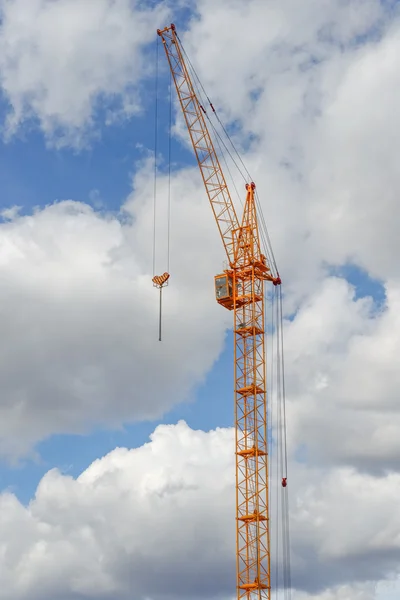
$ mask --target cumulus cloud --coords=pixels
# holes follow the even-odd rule
[[[344,67],[340,80],[326,105],[311,143],[308,161],[310,165],[313,156],[323,148],[324,160],[310,168],[310,187],[315,196],[312,227],[319,245],[323,237],[331,262],[342,262],[350,259],[369,272],[372,277],[384,280],[399,279],[400,274],[394,251],[398,244],[397,233],[400,222],[400,214],[397,198],[397,192],[400,182],[393,151],[400,141],[397,124],[396,107],[399,101],[399,75],[395,65],[395,57],[399,51],[399,39],[400,23],[398,19],[392,23],[383,37],[374,43],[357,49]],[[332,73],[326,83],[332,88]]]
[[[134,183],[135,189],[120,216],[96,212],[86,205],[72,201],[63,201],[35,211],[32,215],[21,215],[16,211],[7,212],[7,220],[0,224],[0,276],[3,292],[0,318],[3,334],[0,350],[2,358],[1,433],[1,453],[11,455],[26,452],[37,440],[55,432],[82,431],[95,424],[117,426],[126,421],[159,417],[173,405],[189,397],[195,385],[200,382],[221,350],[228,315],[216,304],[213,295],[213,275],[218,266],[217,256],[223,258],[211,218],[201,196],[195,193],[197,183],[193,170],[172,181],[173,198],[177,199],[171,210],[176,214],[174,237],[171,247],[171,286],[164,291],[163,344],[158,341],[158,292],[152,286],[152,240],[153,220],[151,179],[144,164]],[[156,267],[161,274],[166,269],[166,222],[160,209]],[[202,256],[203,240],[208,238],[208,253]],[[161,196],[166,188],[161,177],[159,189]],[[196,223],[195,231],[186,225],[194,219]],[[203,266],[193,274],[193,263]],[[188,193],[196,201],[187,204]]]
[[[302,593],[296,595],[296,600],[349,600],[350,598],[356,600],[376,600],[376,585],[372,584],[357,584],[351,585],[336,586],[333,588],[328,589],[321,593],[314,594]]]
[[[400,183],[395,162],[399,128],[395,126],[398,91],[396,61],[400,24],[397,13],[387,11],[381,2],[305,2],[300,12],[292,2],[247,2],[245,12],[243,2],[218,4],[219,20],[206,0],[198,2],[198,15],[183,39],[216,107],[220,106],[224,117],[237,123],[235,139],[240,147],[249,133],[256,134],[245,157],[260,194],[284,284],[286,312],[296,315],[286,328],[287,369],[290,410],[289,425],[293,451],[302,444],[310,461],[349,464],[368,470],[397,469],[399,461],[397,400],[400,386],[397,370],[397,308],[400,283],[396,253],[400,213],[396,193]],[[344,281],[330,276],[331,268],[350,263],[363,270],[367,276],[380,279],[387,299],[380,309],[371,299],[357,299],[356,291]],[[234,43],[251,29],[253,33],[248,43]],[[218,24],[223,19],[230,25],[221,29]],[[375,293],[372,283],[369,294]]]
[[[398,469],[400,447],[397,433],[399,426],[398,392],[400,385],[397,363],[398,349],[398,287],[394,289],[387,287],[387,300],[385,306],[377,312],[372,298],[356,298],[354,288],[343,279],[329,278],[300,309],[293,321],[286,324],[287,370],[287,379],[290,402],[289,432],[293,452],[300,445],[307,449],[307,461],[351,464],[363,469],[379,470]]]
[[[326,71],[330,59],[345,54],[345,65],[357,39],[363,38],[380,27],[385,20],[384,6],[377,0],[342,2],[335,0],[321,1],[307,0],[300,11],[295,0],[263,2],[259,0],[231,2],[223,0],[216,6],[209,0],[197,0],[197,17],[192,20],[190,29],[184,37],[184,41],[207,87],[212,90],[213,99],[231,118],[238,119],[247,132],[252,131],[280,145],[270,150],[275,155],[284,148],[290,151],[290,136],[297,141],[298,126],[303,127],[303,117],[311,116],[297,111],[307,106],[307,101],[320,99],[318,87],[320,73]],[[288,118],[294,126],[296,116],[300,118],[294,131],[288,129]],[[269,108],[269,112],[262,114],[261,108]],[[252,33],[250,40],[247,33],[250,29]]]
[[[158,426],[152,435],[150,442],[137,449],[118,448],[92,464],[76,480],[53,469],[40,482],[35,497],[26,508],[11,494],[4,492],[0,498],[2,518],[0,525],[2,587],[0,597],[9,600],[49,598],[60,599],[103,598],[128,599],[134,594],[136,599],[203,598],[229,598],[234,596],[234,438],[232,429],[218,429],[207,433],[190,429],[183,421],[174,426]],[[375,600],[371,579],[390,576],[391,569],[397,569],[400,551],[398,512],[391,510],[399,494],[400,476],[394,475],[384,481],[345,469],[326,472],[301,467],[291,481],[292,498],[293,580],[299,590],[295,600]]]
[[[399,184],[395,158],[399,141],[396,111],[399,89],[395,64],[400,26],[397,11],[387,12],[382,2],[305,2],[300,12],[292,2],[221,2],[212,12],[208,0],[198,1],[198,13],[183,41],[214,103],[226,121],[235,121],[234,138],[239,147],[247,148],[245,159],[258,186],[285,286],[287,311],[295,314],[293,321],[286,324],[286,339],[289,406],[289,438],[294,456],[300,451],[309,464],[334,468],[337,463],[382,476],[379,485],[386,485],[385,473],[398,469],[399,459],[397,402],[400,386],[397,371],[397,307],[400,285],[396,251],[400,214],[396,194]],[[356,292],[346,281],[330,277],[331,267],[351,263],[382,283],[387,299],[380,309],[371,298],[357,299]],[[356,588],[334,585],[341,580],[335,560],[329,573],[322,568],[318,572],[331,589],[309,597],[318,598],[376,597],[374,584]],[[393,564],[391,552],[383,552],[387,565]],[[349,559],[349,569],[357,571],[356,562]],[[362,497],[362,505],[368,501],[368,493]]]
[[[69,598],[95,597],[128,599],[134,593],[136,598],[207,597],[215,595],[229,587],[233,573],[234,523],[232,430],[219,430],[208,433],[191,431],[183,422],[175,426],[161,426],[153,433],[151,442],[135,450],[120,448],[94,463],[75,480],[53,469],[40,482],[35,497],[27,508],[22,507],[11,494],[1,496],[3,518],[0,533],[5,558],[0,561],[4,584],[0,597],[36,599],[40,597]],[[9,537],[14,526],[22,527],[18,536]]]
[[[281,270],[288,288],[300,299],[308,294],[311,286],[324,275],[323,265],[353,262],[377,279],[398,278],[398,265],[395,258],[400,214],[396,194],[399,184],[395,158],[399,140],[396,111],[399,89],[395,58],[398,54],[400,22],[396,11],[386,11],[383,3],[376,0],[366,2],[306,1],[298,11],[295,2],[222,2],[218,4],[219,19],[207,0],[200,0],[197,18],[184,38],[184,43],[214,103],[224,119],[235,123],[234,138],[239,147],[247,148],[245,159],[258,186]],[[218,26],[224,20],[227,27]]]
[[[374,582],[391,575],[399,563],[399,517],[396,508],[399,489],[398,393],[400,385],[396,364],[400,283],[397,260],[399,211],[396,195],[399,183],[396,165],[398,89],[396,63],[399,22],[378,0],[342,2],[283,2],[199,0],[185,44],[221,115],[237,125],[235,139],[240,147],[253,134],[245,159],[257,183],[285,287],[287,312],[295,315],[286,325],[289,441],[293,461],[304,448],[308,467],[297,464],[289,483],[292,496],[293,579],[300,600],[384,600]],[[133,192],[120,216],[95,213],[84,205],[70,201],[39,209],[30,217],[8,210],[1,225],[0,275],[2,282],[2,453],[20,453],[49,433],[80,430],[95,423],[113,423],[157,416],[184,397],[202,379],[220,351],[229,316],[213,303],[212,277],[224,258],[196,170],[183,170],[173,176],[174,213],[171,263],[174,283],[165,294],[165,347],[156,341],[157,296],[150,283],[152,219],[148,164],[144,164],[135,179]],[[117,450],[89,468],[77,481],[52,471],[41,481],[36,497],[26,510],[10,495],[3,495],[6,558],[4,594],[9,598],[107,596],[125,598],[134,584],[144,597],[188,596],[213,597],[205,572],[219,581],[221,596],[230,597],[232,577],[232,462],[221,445],[231,443],[228,432],[194,433],[181,424],[176,428],[158,428],[150,445],[134,451]],[[70,138],[79,137],[93,114],[94,100],[110,90],[122,95],[132,78],[130,56],[147,39],[144,26],[130,46],[133,29],[127,3],[119,2],[120,11],[107,13],[104,1],[85,5],[79,30],[70,22],[72,48],[82,49],[95,14],[102,25],[110,58],[92,68],[92,52],[76,71],[82,53],[50,54],[46,27],[63,5],[72,11],[75,2],[31,2],[36,18],[27,25],[19,2],[3,2],[3,87],[13,107],[10,127],[36,115],[50,138],[60,126]],[[349,283],[330,274],[331,269],[349,261],[382,281],[387,299],[379,310],[371,298],[358,299]],[[71,84],[80,88],[75,100],[57,96],[59,87],[53,60],[61,61]],[[41,35],[35,51],[46,60],[39,77],[17,45],[37,40],[37,26]],[[7,523],[22,524],[27,549],[25,553],[7,538]],[[128,42],[109,49],[110,30],[130,34]],[[165,251],[165,216],[160,215],[158,250]],[[177,560],[191,559],[183,575]],[[199,534],[203,545],[190,546]]]
[[[151,8],[129,0],[89,0],[83,3],[78,0],[31,0],[27,3],[23,0],[2,0],[0,4],[1,17],[0,40],[0,80],[4,96],[10,105],[6,126],[6,134],[11,135],[26,121],[37,120],[49,142],[79,146],[87,141],[97,108],[106,109],[106,121],[112,121],[121,113],[124,117],[137,113],[140,107],[137,85],[149,68],[145,61],[144,48],[154,37],[155,29],[168,17],[165,6],[158,4]]]

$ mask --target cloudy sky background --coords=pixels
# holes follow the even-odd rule
[[[285,332],[294,600],[392,600],[399,597],[400,531],[400,372],[397,366],[400,343],[399,191],[400,15],[396,0],[181,0],[177,2],[118,0],[0,0],[1,161],[0,281],[1,285],[0,504],[0,598],[7,600],[126,600],[231,599],[234,595],[234,504],[232,373],[230,318],[213,300],[213,277],[221,268],[224,256],[196,166],[177,119],[171,186],[171,284],[165,293],[164,343],[157,342],[157,294],[152,286],[154,72],[156,29],[175,21],[192,61],[223,120],[229,124],[257,185],[284,285],[286,317]],[[168,72],[160,55],[160,150],[164,166],[158,182],[157,271],[165,271],[168,180],[166,175]]]

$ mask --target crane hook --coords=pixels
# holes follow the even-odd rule
[[[170,277],[169,273],[165,272],[162,276],[153,276],[152,280],[154,287],[160,290],[160,294],[159,315],[159,341],[162,341],[162,291],[164,286],[168,285],[168,281]]]

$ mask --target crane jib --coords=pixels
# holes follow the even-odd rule
[[[234,252],[233,231],[238,229],[239,223],[229,190],[212,140],[207,127],[204,113],[195,91],[174,26],[166,28],[158,32],[162,40],[171,71],[180,104],[197,160],[203,181],[223,243],[229,264],[233,263]]]

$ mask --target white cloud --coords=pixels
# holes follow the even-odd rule
[[[233,117],[240,120],[244,127],[257,132],[263,137],[274,133],[273,142],[279,144],[279,134],[283,135],[282,144],[287,152],[289,137],[298,132],[287,129],[289,117],[295,126],[295,113],[307,98],[304,93],[313,90],[313,73],[303,67],[322,60],[326,69],[329,59],[340,54],[343,48],[347,50],[357,37],[367,34],[384,16],[383,5],[377,0],[341,2],[337,0],[314,1],[310,0],[303,2],[301,11],[295,0],[265,2],[257,0],[231,2],[223,0],[216,5],[210,0],[197,0],[198,18],[193,20],[189,32],[183,36],[184,42],[208,89],[215,100],[215,106],[219,105]],[[260,98],[270,110],[263,114],[257,109],[260,105]],[[304,115],[297,114],[300,126]],[[276,145],[272,153],[278,154]],[[254,92],[261,92],[255,99]],[[264,130],[267,123],[269,131]],[[351,49],[346,55],[351,56]]]
[[[91,130],[96,109],[100,107],[104,98],[116,105],[107,117],[108,121],[122,111],[125,116],[137,113],[139,106],[137,84],[150,67],[145,62],[143,49],[154,38],[156,29],[167,17],[165,6],[159,5],[152,9],[140,6],[140,2],[128,0],[87,0],[83,3],[78,0],[2,0],[0,4],[2,20],[0,32],[0,79],[3,92],[11,107],[7,118],[6,129],[7,134],[13,134],[26,120],[37,119],[48,141],[57,143],[78,146],[85,143]]]
[[[396,61],[400,24],[397,13],[387,13],[381,2],[305,2],[298,11],[294,2],[221,2],[213,12],[208,0],[198,2],[199,13],[183,40],[213,101],[225,117],[240,121],[244,131],[258,135],[245,157],[258,187],[287,294],[286,305],[288,312],[298,311],[286,334],[287,370],[291,404],[289,425],[294,449],[299,443],[308,446],[310,460],[356,465],[364,469],[398,468],[399,449],[397,431],[400,424],[397,400],[400,387],[397,365],[398,296],[400,285],[397,256],[400,215],[396,192],[400,184],[395,159],[399,143],[396,108],[398,100]],[[341,266],[349,260],[383,282],[387,297],[386,308],[377,314],[371,301],[357,300],[344,281],[327,278],[327,265]],[[245,135],[237,134],[238,145],[244,143]]]
[[[30,216],[21,216],[11,210],[9,220],[0,224],[0,278],[2,282],[2,302],[0,318],[3,335],[0,343],[2,392],[0,402],[2,415],[0,452],[11,455],[25,452],[38,440],[55,432],[83,431],[95,424],[117,426],[126,421],[158,417],[178,402],[188,398],[195,384],[201,381],[221,350],[228,314],[216,304],[213,295],[213,275],[222,259],[217,233],[200,195],[190,204],[187,197],[195,198],[196,180],[191,171],[172,181],[174,229],[171,245],[171,285],[164,291],[163,342],[158,342],[158,291],[152,287],[152,181],[146,164],[135,181],[137,189],[129,200],[122,221],[111,215],[100,215],[86,205],[71,201],[65,201],[37,210]],[[157,243],[157,271],[162,273],[166,267],[165,214],[160,203]],[[159,183],[160,197],[166,197],[166,188],[161,177]],[[202,253],[204,242],[208,237],[207,254]],[[192,265],[200,265],[195,272]],[[196,227],[189,225],[195,219]]]
[[[290,444],[293,453],[301,445],[309,462],[353,465],[363,470],[379,471],[398,470],[400,450],[399,439],[400,415],[398,404],[400,381],[398,366],[399,341],[397,333],[399,329],[399,284],[386,284],[386,304],[378,312],[371,298],[356,298],[354,288],[341,278],[328,278],[318,285],[311,296],[300,308],[293,321],[286,323],[285,332],[289,410],[288,425]]]
[[[312,227],[319,244],[323,238],[332,262],[340,262],[351,259],[365,269],[374,277],[384,279],[399,278],[400,274],[394,251],[398,243],[397,233],[400,223],[400,212],[397,200],[397,190],[400,183],[394,150],[400,142],[397,124],[397,107],[400,100],[400,81],[395,59],[399,51],[399,36],[400,24],[398,20],[393,22],[386,35],[378,42],[357,50],[346,64],[334,93],[327,104],[311,144],[309,160],[322,148],[324,160],[314,164],[310,176],[310,184],[314,195]]]
[[[136,599],[203,598],[228,598],[234,594],[234,509],[233,430],[219,429],[208,433],[192,430],[181,421],[175,426],[158,426],[149,443],[132,450],[119,448],[90,465],[76,480],[55,470],[48,472],[40,482],[35,497],[26,508],[20,505],[13,495],[4,493],[0,498],[1,512],[0,532],[2,584],[0,598],[15,600],[99,598],[125,600],[135,594]],[[292,502],[293,580],[305,592],[294,595],[295,600],[347,600],[350,596],[359,600],[375,600],[371,578],[390,576],[390,565],[396,570],[400,553],[399,512],[391,510],[399,493],[400,475],[393,475],[386,480],[357,474],[349,470],[335,470],[331,473],[299,467],[290,482]],[[323,591],[327,583],[332,589]]]
[[[375,595],[376,589],[376,584],[356,584],[354,585],[348,585],[338,586],[329,589],[321,593],[314,594],[302,593],[296,594],[294,600],[370,600],[376,600],[377,596]]]
[[[151,442],[136,450],[117,449],[102,459],[95,462],[76,480],[52,470],[42,479],[34,499],[26,510],[8,493],[1,497],[3,519],[0,524],[0,537],[4,553],[0,561],[3,583],[0,596],[9,600],[16,598],[78,598],[82,597],[129,598],[134,590],[136,598],[159,598],[200,596],[207,597],[225,588],[232,574],[234,538],[230,525],[234,521],[232,486],[232,431],[222,430],[209,433],[195,432],[182,423],[175,426],[161,426],[154,432]],[[19,527],[19,535],[11,535],[13,527]]]
[[[244,131],[258,135],[246,157],[258,185],[286,290],[288,311],[298,311],[286,330],[289,432],[292,456],[301,444],[307,445],[309,468],[297,465],[289,481],[293,495],[293,574],[298,586],[309,590],[300,600],[378,600],[374,581],[389,575],[399,561],[398,475],[384,473],[399,468],[398,310],[400,287],[397,257],[400,216],[396,194],[399,184],[395,160],[399,139],[397,121],[398,89],[396,63],[399,24],[396,16],[389,24],[381,2],[318,2],[297,2],[201,1],[185,43],[221,115],[241,122]],[[0,226],[2,297],[3,452],[22,452],[38,439],[56,431],[74,431],[86,425],[157,415],[185,395],[206,373],[221,348],[224,327],[231,317],[213,303],[212,277],[224,258],[197,172],[189,170],[174,175],[171,285],[165,295],[165,346],[156,341],[157,293],[151,288],[151,179],[145,164],[135,180],[135,191],[125,206],[134,223],[96,214],[83,205],[69,202],[39,210],[31,217],[19,217],[17,211],[4,214],[11,221]],[[4,587],[11,598],[43,596],[43,589],[54,598],[53,572],[62,595],[100,593],[124,596],[133,559],[144,591],[157,597],[161,584],[176,596],[206,585],[203,574],[220,563],[221,593],[230,594],[224,582],[231,582],[230,560],[221,555],[210,564],[200,545],[193,548],[181,525],[169,528],[192,491],[174,492],[174,485],[195,481],[206,496],[207,516],[219,516],[217,502],[232,502],[232,477],[218,496],[213,485],[221,484],[217,456],[207,454],[204,434],[193,436],[183,427],[158,429],[154,440],[174,431],[185,436],[213,470],[211,482],[204,462],[196,475],[175,457],[168,462],[170,444],[176,451],[174,434],[155,461],[125,468],[122,462],[153,451],[158,442],[131,453],[120,450],[94,465],[76,482],[55,472],[46,475],[28,513],[10,496],[3,497],[4,511],[15,511],[15,522],[24,524],[27,553],[23,559],[14,545],[7,556],[14,557],[26,592]],[[42,35],[37,52],[46,59],[39,76],[24,61],[13,63],[6,88],[21,121],[34,111],[48,137],[61,125],[76,140],[93,114],[92,99],[109,90],[106,65],[96,62],[95,44],[84,65],[94,76],[86,82],[75,68],[92,22],[85,11],[79,31],[69,27],[76,49],[63,67],[78,90],[76,100],[57,96],[60,85],[52,63],[65,55],[48,56],[47,11],[60,11],[62,3],[32,3],[39,11],[29,28],[16,2],[4,4],[9,15],[2,38],[16,15],[23,20],[10,50]],[[339,265],[350,260],[384,282],[387,299],[385,310],[377,314],[371,300],[356,300],[346,281],[326,276],[326,263]],[[123,42],[123,33],[134,31],[127,11],[121,29],[121,45],[108,49],[118,76],[110,81],[116,94],[125,91],[127,66],[134,50]],[[204,546],[234,552],[230,537],[207,537],[221,522],[204,531],[204,506],[192,500],[190,513],[182,512],[185,524],[204,534]],[[177,563],[169,564],[165,551],[176,560],[190,556],[190,568],[178,591]],[[159,250],[165,252],[165,215],[159,215]],[[168,488],[174,505],[162,502],[156,498]],[[120,19],[121,12],[104,13],[105,32],[110,18]],[[77,547],[89,562],[76,564]],[[382,38],[371,38],[373,30],[382,32]],[[153,501],[161,510],[148,513]],[[214,593],[201,587],[204,598]],[[23,79],[32,70],[32,83]],[[20,104],[28,93],[29,105]],[[180,542],[171,554],[172,541]],[[115,539],[108,535],[111,522]]]
[[[395,159],[399,142],[397,108],[399,84],[394,57],[398,55],[399,21],[396,13],[387,14],[381,2],[305,2],[299,10],[295,2],[220,2],[217,7],[206,0],[198,2],[199,14],[183,41],[213,101],[225,120],[236,120],[243,127],[235,141],[244,147],[247,132],[257,136],[245,158],[256,181],[266,213],[273,244],[288,295],[286,305],[289,312],[298,311],[292,324],[287,325],[286,338],[289,405],[288,427],[292,453],[306,445],[306,461],[335,470],[335,465],[350,465],[364,472],[381,473],[376,486],[388,486],[391,476],[383,477],[385,471],[398,470],[400,449],[397,434],[400,424],[397,403],[400,387],[397,364],[398,298],[400,286],[397,256],[400,215],[396,192],[400,185]],[[372,277],[382,279],[387,298],[385,309],[379,313],[371,300],[357,300],[346,282],[326,277],[326,265],[341,265],[350,260]],[[375,584],[355,588],[349,583],[356,578],[353,560],[346,585],[339,585],[344,564],[337,556],[313,573],[330,589],[314,594],[314,598],[375,598]],[[356,544],[361,543],[357,533],[374,519],[366,508],[374,493],[369,486],[360,496],[358,532],[351,530]],[[371,573],[369,560],[358,560],[364,579],[380,577]],[[389,569],[395,560],[390,551],[381,552]],[[396,514],[396,500],[392,496],[386,510]],[[336,523],[337,530],[346,535],[348,525]],[[394,536],[400,531],[400,525],[393,523]],[[343,500],[338,496],[335,503],[343,507]],[[322,491],[322,481],[315,489]]]
[[[306,1],[298,11],[296,2],[219,2],[216,10],[210,10],[210,2],[203,0],[198,3],[200,16],[182,38],[213,102],[226,120],[232,119],[241,125],[242,131],[235,136],[239,147],[245,146],[250,132],[255,138],[245,157],[262,199],[276,254],[287,287],[299,299],[309,294],[309,289],[322,274],[323,263],[341,264],[350,260],[365,269],[373,276],[384,279],[399,276],[395,251],[400,215],[396,194],[399,184],[395,158],[399,140],[396,111],[399,89],[396,62],[400,23],[396,13],[386,13],[383,4],[375,0],[367,2]]]

